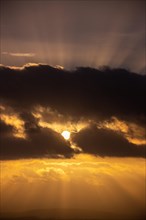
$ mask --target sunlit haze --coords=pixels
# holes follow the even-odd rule
[[[1,62],[5,65],[12,65],[19,66],[29,62],[44,63],[48,63],[54,66],[59,65],[69,69],[75,68],[77,66],[88,66],[97,67],[107,65],[114,67],[125,67],[141,73],[145,72],[145,1],[130,0],[122,1],[120,0],[116,1],[112,0],[98,1],[49,1],[31,0],[27,1],[23,0],[19,1],[15,0],[1,0]]]
[[[146,59],[145,55],[146,37],[145,33],[146,21],[145,1],[141,0],[87,0],[0,0],[0,147],[0,219],[9,220],[105,220],[144,220],[146,215],[146,113],[145,109],[146,79]]]

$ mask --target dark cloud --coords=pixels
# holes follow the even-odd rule
[[[32,111],[38,106],[48,107],[66,116],[71,116],[73,121],[79,121],[81,118],[94,120],[95,122],[109,119],[113,116],[123,120],[135,122],[140,125],[144,126],[146,122],[145,100],[146,88],[146,76],[137,74],[124,69],[112,69],[105,67],[101,69],[97,69],[80,67],[75,70],[70,71],[59,69],[46,65],[39,64],[37,65],[30,64],[20,68],[11,68],[3,66],[0,67],[0,90],[1,104],[11,106],[12,108],[24,122],[24,128],[27,138],[23,139],[14,137],[12,134],[14,128],[6,125],[2,122],[1,125],[2,134],[1,141],[1,150],[2,154],[1,158],[5,158],[40,157],[48,155],[63,155],[69,158],[73,153],[69,142],[64,141],[60,134],[50,129],[40,127],[36,118],[32,115]],[[87,153],[96,154],[103,156],[144,156],[144,147],[139,148],[135,145],[130,143],[121,135],[112,131],[96,129],[91,127],[81,131],[73,137],[73,141]],[[7,137],[3,134],[5,130]]]
[[[35,132],[33,133],[38,132],[39,132],[41,128],[40,127],[38,124],[38,119],[34,117],[31,113],[25,112],[24,112],[20,113],[20,115],[21,119],[25,122],[24,127],[25,127],[25,131],[29,136],[29,134]]]
[[[11,125],[7,125],[2,121],[0,121],[0,131],[1,135],[6,136],[10,134],[13,130],[13,127]]]
[[[94,125],[83,129],[77,134],[75,134],[72,138],[73,142],[77,145],[83,149],[83,152],[91,154],[103,156],[107,156],[130,157],[132,156],[137,157],[145,157],[146,150],[146,146],[140,147],[142,146],[137,146],[133,144],[128,142],[122,135],[114,131],[106,129],[99,129],[95,126]]]
[[[50,129],[42,128],[39,129],[41,130],[35,129],[29,131],[31,132],[27,132],[28,136],[27,139],[18,138],[13,136],[12,133],[8,133],[10,134],[6,136],[3,136],[2,134],[0,144],[1,142],[1,150],[0,159],[13,159],[26,158],[53,157],[60,158],[58,157],[63,156],[67,158],[71,157],[73,155],[73,151],[70,147],[70,146],[69,142],[64,141],[63,137],[59,134]]]
[[[37,105],[48,106],[65,114],[82,117],[81,116],[95,117],[100,116],[107,118],[114,116],[125,118],[134,118],[140,121],[146,119],[145,103],[146,85],[146,76],[133,73],[124,69],[116,69],[104,68],[101,70],[89,68],[78,68],[74,71],[68,71],[57,69],[47,65],[39,65],[37,66],[26,66],[25,68],[16,70],[5,67],[2,66],[0,70],[0,88],[1,100],[5,101],[18,108],[26,109]]]

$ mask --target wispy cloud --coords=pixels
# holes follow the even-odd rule
[[[5,55],[19,57],[34,57],[35,55],[35,53],[18,53],[6,52],[2,52],[2,55]]]

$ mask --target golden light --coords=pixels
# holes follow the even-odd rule
[[[18,138],[24,138],[25,140],[26,136],[24,126],[24,121],[20,118],[19,117],[16,113],[10,114],[3,114],[2,112],[0,119],[1,117],[1,119],[4,123],[13,127],[14,128],[13,133],[14,136]],[[2,108],[1,109],[2,111]]]
[[[60,134],[64,137],[64,139],[68,140],[70,137],[70,132],[68,131],[64,131]]]

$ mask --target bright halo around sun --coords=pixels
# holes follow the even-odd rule
[[[70,132],[68,131],[64,131],[60,134],[64,137],[64,139],[68,140],[70,137]]]

